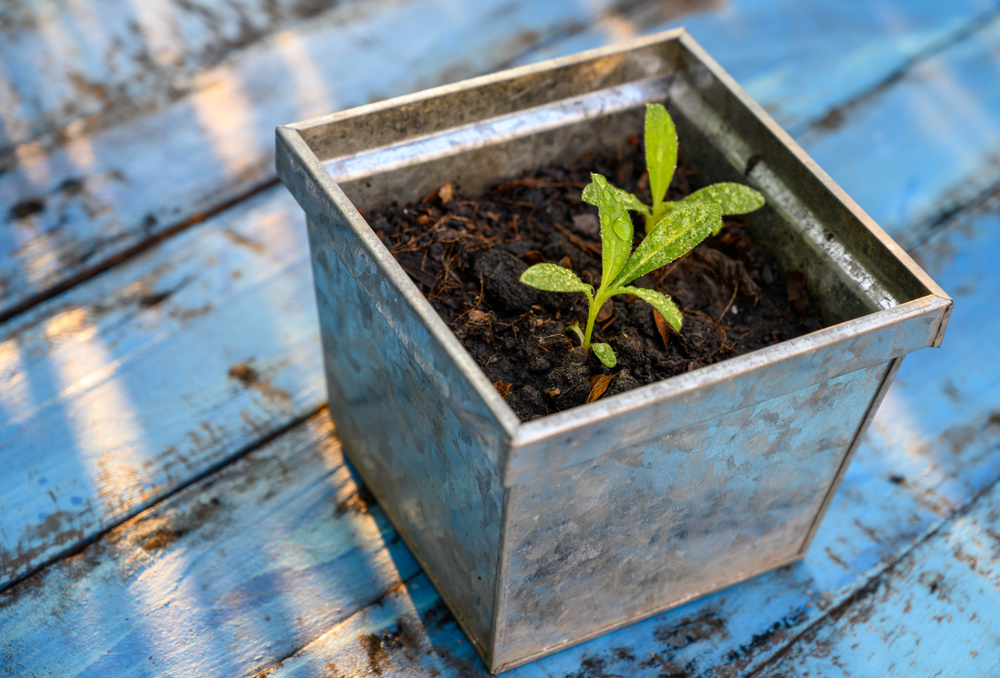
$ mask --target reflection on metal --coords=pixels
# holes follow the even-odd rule
[[[492,671],[502,671],[801,558],[836,487],[904,354],[940,343],[952,302],[683,31],[674,31],[284,127],[278,129],[278,173],[307,214],[332,418],[347,452]],[[642,129],[643,101],[622,93],[657,91],[674,114],[687,156],[707,181],[748,180],[770,201],[748,224],[789,270],[803,270],[829,325],[824,330],[601,401],[522,424],[371,230],[356,209],[416,199],[451,179],[473,189],[559,157],[614,146]],[[587,111],[552,126],[551,111]]]
[[[583,122],[634,109],[648,101],[662,100],[668,93],[668,83],[661,78],[633,83],[500,116],[377,148],[364,150],[352,155],[334,158],[323,164],[336,182],[341,183],[412,165],[416,162],[426,162],[458,153],[466,153],[478,149],[564,127],[568,124]]]

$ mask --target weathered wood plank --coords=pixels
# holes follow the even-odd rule
[[[528,51],[514,63],[520,65],[596,47],[614,41],[682,26],[786,129],[797,136],[826,118],[832,112],[861,97],[868,101],[919,62],[963,40],[997,16],[1000,6],[989,0],[973,0],[943,4],[934,0],[899,1],[891,0],[863,3],[795,2],[778,8],[766,0],[744,0],[729,2],[691,0],[678,3],[642,3],[598,19],[590,26],[567,39]]]
[[[624,675],[634,668],[637,676],[666,670],[656,657],[694,675],[721,667],[719,673],[753,669],[771,656],[788,638],[819,618],[815,609],[841,603],[869,577],[876,575],[923,532],[937,525],[942,517],[996,478],[996,435],[993,413],[1000,410],[996,401],[996,366],[980,359],[984,346],[990,346],[997,332],[993,292],[1000,284],[991,268],[998,246],[973,230],[968,242],[931,240],[921,251],[924,264],[959,301],[943,350],[922,352],[908,359],[887,404],[894,403],[892,414],[907,413],[906,422],[920,422],[919,434],[908,438],[884,409],[869,440],[869,444],[861,451],[806,563],[774,574],[632,628],[646,636],[631,636],[628,629],[562,654],[544,664],[533,665],[536,675],[603,671]],[[229,319],[241,314],[216,312],[216,306],[203,316],[204,324],[194,325],[189,315],[186,323],[157,307],[169,309],[175,298],[155,300],[186,277],[169,278],[170,286],[128,287],[142,276],[125,266],[123,276],[105,287],[95,286],[81,296],[65,295],[67,303],[47,306],[49,314],[39,313],[18,323],[25,331],[30,349],[16,354],[18,361],[36,358],[35,379],[16,381],[20,393],[31,393],[29,386],[36,383],[44,398],[30,405],[54,408],[62,398],[73,398],[94,386],[88,378],[110,364],[112,371],[121,370],[128,393],[145,391],[147,405],[142,416],[163,417],[157,436],[165,429],[199,420],[187,410],[178,413],[171,405],[177,391],[154,392],[180,361],[183,351],[168,356],[156,380],[150,377],[155,360],[138,361],[155,347],[174,340],[171,333],[191,332],[199,336],[187,339],[189,346],[205,345],[208,337],[224,343],[235,341],[218,330],[226,325],[207,318]],[[63,315],[78,306],[128,289],[139,293],[131,308],[131,316],[124,312],[101,325],[76,325],[73,315]],[[241,288],[225,294],[221,282],[236,269],[244,273],[261,262],[251,258],[214,275],[219,285],[205,292],[206,296],[177,297],[176,313],[203,308],[202,300],[223,297],[222,308],[231,297],[249,294]],[[197,366],[236,392],[243,383],[223,374],[250,355],[231,355],[220,349],[219,354],[209,356]],[[193,387],[187,398],[213,417],[223,408],[226,389],[211,385],[205,398]],[[94,368],[87,365],[87,353],[93,346],[102,349],[107,345],[128,348],[108,363],[95,358]],[[61,345],[62,357],[45,368],[45,342],[30,342],[43,336]],[[150,268],[174,266],[184,259],[177,254],[176,259],[151,257],[136,260]],[[51,620],[37,630],[57,637],[79,629],[75,626],[60,627]],[[402,672],[408,665],[389,651],[383,665]],[[80,427],[71,434],[83,433],[84,442],[100,441],[101,432]],[[154,646],[173,635],[142,637],[142,649]],[[203,278],[194,278],[175,292],[175,296],[206,283]],[[67,391],[50,387],[63,374],[73,380]],[[23,452],[34,454],[45,437],[36,434]],[[32,317],[48,328],[35,334],[25,325]],[[209,251],[229,257],[237,249],[213,245]],[[845,125],[857,124],[863,130],[867,116],[853,116]],[[233,332],[249,332],[263,323],[237,325]],[[259,321],[264,313],[245,304],[241,307]],[[117,451],[123,460],[136,450],[123,444]],[[287,267],[304,266],[304,261],[289,254]],[[75,406],[63,410],[62,429],[73,421],[68,418]],[[265,397],[266,386],[252,387],[247,392]],[[634,662],[615,651],[630,646]],[[379,628],[394,630],[389,623],[377,628],[372,621],[363,633]],[[311,291],[300,302],[305,309],[311,307]],[[2,402],[6,409],[8,402],[22,403],[20,394]],[[222,221],[217,221],[197,234],[216,230]],[[238,437],[229,451],[247,446]],[[936,250],[954,255],[954,266]],[[81,584],[72,595],[85,596],[86,588]],[[460,648],[455,635],[444,645]],[[193,247],[183,236],[168,243],[171,247],[182,241]],[[119,274],[118,270],[94,280],[107,280]],[[954,397],[958,398],[953,407],[940,407]],[[658,666],[639,666],[640,662],[653,660]],[[186,469],[189,478],[204,471]],[[975,311],[966,316],[959,315],[964,307]],[[109,641],[95,645],[113,649],[114,645]],[[69,559],[55,567],[61,568],[77,561]],[[272,357],[285,355],[272,346]],[[271,283],[259,282],[261,289],[271,289]],[[265,410],[261,422],[275,413]],[[429,609],[434,604],[428,600],[420,609]],[[980,83],[969,90],[975,98]],[[984,220],[995,234],[996,224]],[[4,343],[5,361],[9,359],[8,349]],[[372,642],[363,648],[366,658]],[[962,125],[961,116],[950,124]],[[955,346],[956,338],[969,338]],[[351,647],[359,647],[358,634]],[[190,259],[197,248],[184,254]],[[212,384],[207,375],[201,383]],[[236,371],[249,378],[250,372]],[[280,316],[278,310],[266,315]],[[271,197],[261,196],[262,204]],[[135,605],[131,598],[124,603]]]
[[[779,658],[755,675],[788,678],[816,675],[833,676],[871,675],[908,677],[916,675],[983,676],[1000,675],[1000,531],[1000,486],[995,486],[966,512],[905,556],[886,573],[859,591],[851,600],[808,631]]]
[[[317,676],[363,676],[370,675],[401,676],[458,676],[462,678],[487,678],[490,674],[425,575],[421,574],[391,591],[379,605],[367,607],[333,628],[292,656],[269,667],[268,678],[311,678]],[[539,662],[502,674],[506,676],[556,676],[541,667]],[[602,673],[580,673],[581,678]]]
[[[24,676],[238,676],[253,673],[291,653],[420,572],[418,567],[378,507],[365,502],[345,462],[325,412],[111,531],[70,558],[0,594],[0,674]]]
[[[1000,333],[999,299],[1000,275],[996,263],[1000,253],[1000,193],[996,193],[977,206],[957,216],[914,251],[914,257],[956,301],[943,347],[934,351],[924,351],[908,356],[897,377],[898,388],[890,390],[868,435],[868,442],[879,455],[890,457],[897,474],[896,482],[908,486],[924,504],[942,515],[963,506],[1000,476],[1000,368],[992,350]]]
[[[967,514],[947,523],[940,532],[918,546],[882,576],[858,590],[840,608],[833,608],[773,663],[752,674],[763,676],[857,675],[910,676],[921,672],[958,676],[993,675],[1000,667],[1000,579],[1000,538],[994,528],[1000,517],[1000,487],[996,487]],[[301,678],[332,675],[437,676],[489,676],[423,574],[393,591],[381,604],[363,610],[274,667],[271,678]],[[613,634],[613,643],[597,647],[597,641],[509,672],[510,678],[678,675],[691,678],[746,675],[739,659],[795,628],[798,613],[770,618],[771,625],[749,639],[742,630],[748,618],[735,614],[724,618],[711,609],[680,611]],[[684,650],[707,644],[729,646],[731,652],[720,664],[704,666],[688,658]],[[770,610],[753,609],[754,615],[767,614]]]
[[[272,126],[484,72],[513,63],[594,46],[682,22],[784,123],[795,125],[824,115],[831,106],[852,100],[927,51],[933,51],[979,23],[993,5],[982,0],[962,0],[947,4],[894,0],[858,5],[801,2],[788,12],[762,0],[721,4],[710,0],[678,4],[649,0],[625,4],[627,11],[616,11],[612,0],[590,3],[479,2],[457,7],[426,0],[341,5],[303,25],[262,39],[217,66],[198,73],[186,95],[158,109],[113,127],[77,137],[47,153],[25,145],[16,168],[0,175],[0,216],[13,226],[0,231],[0,319],[83,278],[143,244],[272,181]],[[398,40],[390,27],[403,25],[418,39]],[[822,39],[815,39],[814,25],[823,25]]]
[[[855,105],[833,110],[823,124],[815,126],[798,137],[816,161],[903,246],[911,249],[942,223],[942,218],[983,195],[1000,188],[1000,87],[996,87],[1000,45],[1000,19],[994,19],[962,42],[914,66],[892,86]]]
[[[33,148],[48,150],[64,142],[170,103],[197,87],[197,73],[216,64],[236,50],[322,12],[328,3],[305,0],[161,0],[136,3],[125,0],[103,0],[85,3],[50,0],[10,0],[0,6],[0,168],[10,169],[18,160],[11,152],[17,146],[33,141]]]
[[[282,187],[276,187],[179,236],[7,324],[0,340],[0,415],[6,423],[0,435],[0,587],[121,520],[318,408],[325,396],[305,229],[296,204]]]
[[[528,0],[492,0],[454,5],[433,0],[381,0],[341,4],[293,30],[285,30],[260,40],[216,66],[199,72],[187,95],[149,113],[73,139],[47,153],[28,145],[19,148],[17,166],[0,173],[0,218],[6,227],[0,230],[0,319],[88,274],[146,242],[275,181],[273,166],[274,126],[493,70],[535,42],[562,34],[568,25],[585,24],[608,9],[611,2],[534,4]],[[399,39],[399,26],[406,26],[408,39]]]

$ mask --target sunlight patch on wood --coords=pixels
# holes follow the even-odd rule
[[[239,74],[234,68],[225,67],[212,74],[214,82],[205,84],[191,97],[190,104],[224,172],[232,178],[238,178],[252,168],[259,160],[255,152],[259,141],[254,136],[255,129],[252,103],[244,91]]]
[[[638,26],[633,22],[625,17],[612,15],[607,17],[603,23],[602,27],[606,41],[611,43],[629,39],[638,36],[640,32]]]
[[[316,65],[308,50],[300,32],[287,28],[275,35],[275,42],[279,55],[287,67],[288,72],[295,82],[295,101],[305,116],[312,116],[328,113],[336,109],[336,103],[331,95],[323,74]]]

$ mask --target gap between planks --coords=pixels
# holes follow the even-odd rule
[[[374,603],[420,570],[378,506],[365,499],[344,459],[327,414],[323,411],[112,529],[74,555],[0,593],[0,672],[18,662],[37,673],[118,675],[134,672],[227,676],[255,671],[304,645],[341,620]]]
[[[998,504],[997,494],[1000,482],[996,482],[992,485],[984,488],[969,502],[940,524],[935,527],[876,575],[871,578],[837,605],[830,609],[792,638],[766,661],[747,674],[746,678],[752,678],[765,675],[786,676],[785,671],[775,672],[796,650],[801,655],[803,651],[799,646],[813,646],[820,630],[843,618],[889,583],[891,578],[902,571],[909,561],[915,560],[919,552],[930,550],[938,542],[944,541],[960,522],[976,513],[980,513],[987,507]],[[971,570],[978,575],[984,574],[970,563]],[[990,661],[989,653],[984,651],[983,661]],[[817,647],[815,657],[825,657]],[[933,580],[930,585],[931,594],[936,591]],[[982,621],[987,624],[991,621],[985,615]],[[955,658],[960,663],[968,657]],[[993,566],[998,564],[997,558],[994,558]],[[994,660],[999,659],[1000,655],[995,655]],[[875,615],[868,615],[866,621]],[[919,668],[930,669],[928,665]],[[994,569],[993,575],[1000,574]],[[907,576],[902,572],[901,577]]]

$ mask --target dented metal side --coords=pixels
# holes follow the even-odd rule
[[[680,30],[284,127],[278,130],[278,172],[308,215],[332,415],[349,454],[493,671],[512,667],[800,558],[903,354],[939,343],[953,302]],[[768,195],[769,206],[747,226],[775,248],[780,261],[803,271],[831,326],[825,330],[643,388],[522,425],[351,204],[366,208],[413,199],[460,174],[465,188],[476,188],[541,162],[615,143],[640,130],[644,97],[658,97],[674,110],[690,160],[709,181],[742,178]]]

